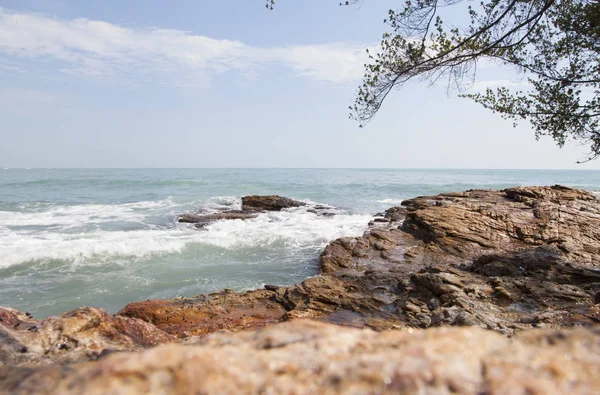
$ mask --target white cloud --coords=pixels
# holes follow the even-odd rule
[[[297,75],[313,79],[325,81],[338,82],[351,81],[361,77],[364,71],[364,64],[367,59],[365,50],[366,46],[356,46],[340,44],[324,44],[320,45],[306,45],[291,47],[283,49],[273,50],[275,56],[292,68]]]
[[[259,65],[280,64],[290,69],[293,74],[299,77],[336,83],[355,81],[361,77],[366,56],[364,51],[365,45],[332,44],[305,45],[265,48],[251,47],[239,41],[216,39],[178,30],[154,28],[128,28],[105,22],[86,19],[63,20],[36,14],[11,12],[0,8],[0,53],[15,58],[58,61],[60,71],[92,77],[123,80],[124,75],[134,80],[159,80],[163,83],[177,84],[204,83],[214,74],[235,70],[251,75]]]

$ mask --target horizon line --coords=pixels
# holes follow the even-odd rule
[[[4,167],[0,166],[1,170],[498,170],[511,171],[524,170],[547,171],[600,171],[600,169],[555,168],[472,168],[450,167],[10,167],[8,166]]]

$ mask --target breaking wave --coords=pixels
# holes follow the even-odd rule
[[[178,224],[174,218],[190,207],[190,203],[178,204],[172,199],[163,200],[107,205],[50,206],[41,204],[28,204],[20,207],[20,211],[0,211],[0,268],[33,262],[65,261],[78,265],[95,265],[110,261],[125,262],[142,259],[151,255],[178,254],[191,247],[196,251],[206,248],[217,248],[225,250],[240,250],[248,248],[283,248],[291,251],[322,248],[330,241],[338,237],[362,235],[370,216],[339,212],[333,217],[320,216],[303,207],[285,211],[264,213],[253,219],[218,221],[200,230],[188,224]],[[240,198],[225,196],[211,198],[201,203],[201,209],[205,211],[240,208],[241,204]]]
[[[405,199],[401,199],[387,198],[388,199],[378,200],[377,201],[378,203],[391,204],[399,205]]]

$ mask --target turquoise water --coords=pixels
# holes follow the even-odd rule
[[[90,169],[86,170],[30,169],[0,169],[0,305],[26,310],[41,318],[84,305],[102,306],[113,313],[131,301],[194,295],[229,288],[239,291],[261,287],[265,284],[292,284],[317,273],[319,253],[328,242],[338,237],[362,234],[371,215],[397,204],[406,198],[474,188],[502,188],[519,185],[544,185],[561,184],[594,191],[600,190],[600,171],[493,170],[309,169]],[[269,213],[247,221],[225,221],[212,224],[204,230],[176,222],[177,215],[185,212],[240,207],[240,197],[248,194],[277,194],[311,202],[339,207],[339,216],[320,217],[301,208],[279,213]]]

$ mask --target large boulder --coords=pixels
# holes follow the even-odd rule
[[[306,203],[287,198],[276,195],[265,196],[253,195],[251,196],[246,196],[242,198],[242,210],[267,211],[281,211],[282,209],[306,206]]]

